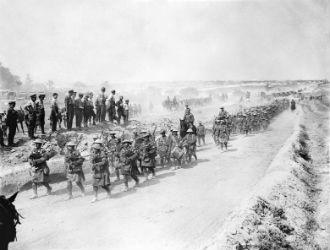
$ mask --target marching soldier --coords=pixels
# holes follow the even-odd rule
[[[147,170],[146,177],[147,181],[150,173],[152,174],[152,177],[155,177],[155,158],[157,154],[157,149],[156,147],[150,138],[151,138],[151,135],[148,133],[144,135],[144,141],[142,145],[141,153],[142,163],[141,161],[142,168],[146,169]]]
[[[45,94],[41,94],[39,95],[39,99],[36,103],[37,111],[37,122],[41,129],[41,133],[44,134],[45,134],[44,128],[45,122],[45,113],[44,102]]]
[[[191,160],[191,156],[195,156],[194,157],[197,162],[196,148],[196,144],[197,140],[195,134],[193,134],[193,131],[190,127],[187,131],[187,133],[183,139],[183,142],[186,146],[187,151],[188,155],[188,159],[189,163]]]
[[[10,101],[9,104],[9,108],[7,112],[6,125],[9,129],[8,140],[8,146],[12,147],[13,145],[14,147],[14,138],[16,133],[18,117],[18,113],[15,109],[16,102],[14,101]]]
[[[47,195],[50,195],[51,193],[52,188],[50,186],[48,182],[49,174],[49,169],[47,163],[48,158],[49,160],[49,156],[45,149],[42,148],[43,141],[40,139],[36,139],[34,142],[35,146],[28,158],[31,166],[30,173],[32,177],[32,183],[33,195],[30,199],[34,199],[38,197],[37,190],[38,184],[40,184],[44,185],[47,189]]]
[[[82,93],[79,93],[78,97],[75,101],[75,109],[76,123],[76,127],[77,129],[81,129],[81,125],[83,118],[83,116],[84,108],[82,99],[83,95]]]
[[[169,144],[168,139],[166,135],[166,131],[164,129],[159,133],[161,133],[161,137],[158,138],[156,143],[158,152],[158,154],[160,157],[160,163],[162,167],[164,167],[166,159],[169,163],[168,157],[169,159],[168,149],[169,151]]]
[[[224,120],[222,120],[220,121],[219,134],[219,140],[220,146],[222,151],[225,146],[226,151],[227,150],[228,136],[229,136],[228,134],[227,127]]]
[[[108,142],[109,155],[110,165],[115,171],[116,177],[116,181],[119,181],[120,179],[120,167],[118,163],[118,158],[117,153],[118,155],[119,151],[117,151],[117,142],[116,133],[113,131],[111,131],[110,134],[110,139]]]
[[[205,145],[205,127],[200,120],[198,127],[197,125],[197,131],[198,145],[201,146],[201,141],[203,141],[203,145]]]
[[[68,199],[72,199],[73,198],[72,193],[72,182],[75,182],[80,189],[84,197],[85,195],[85,191],[84,187],[82,183],[85,181],[85,177],[83,171],[82,166],[85,159],[81,156],[80,152],[76,149],[76,144],[73,142],[69,142],[67,145],[67,149],[68,149],[65,155],[65,161],[66,173],[67,181]]]
[[[52,132],[55,132],[57,129],[57,123],[60,116],[59,108],[58,105],[57,101],[58,95],[57,93],[53,93],[53,99],[51,105],[51,109],[50,120]]]
[[[25,112],[26,119],[28,127],[28,134],[30,139],[35,139],[34,133],[36,125],[37,117],[37,113],[36,98],[36,94],[34,94],[30,96],[31,99],[24,108]]]
[[[174,169],[181,168],[183,156],[184,156],[184,151],[182,145],[180,136],[178,134],[179,131],[176,129],[172,129],[172,135],[170,135],[169,140],[169,151],[170,157],[174,158],[178,162],[178,166],[174,167],[176,168]]]
[[[91,155],[91,160],[93,176],[93,184],[94,198],[91,202],[96,202],[98,199],[98,193],[99,187],[101,187],[106,191],[109,198],[111,193],[110,190],[110,175],[108,163],[108,160],[104,153],[103,151],[102,153],[101,146],[97,143],[92,146],[93,148]]]
[[[220,142],[219,140],[220,132],[220,120],[218,119],[216,119],[214,124],[213,127],[213,136],[215,144],[218,146]]]
[[[136,165],[137,154],[134,151],[131,145],[132,142],[129,140],[124,140],[122,143],[122,147],[120,151],[119,156],[121,168],[122,175],[124,176],[125,190],[127,192],[129,188],[128,184],[129,176],[135,181],[135,186],[138,186],[139,182],[139,180],[137,176],[136,177],[136,172],[134,168],[133,169],[134,161]]]
[[[73,90],[69,90],[68,94],[65,98],[66,117],[67,121],[67,129],[70,131],[72,128],[73,121],[74,115],[74,101],[73,96],[74,92]]]

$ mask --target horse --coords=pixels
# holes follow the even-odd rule
[[[189,128],[189,124],[186,123],[185,120],[180,119],[180,137],[183,138],[184,138],[184,136],[188,133],[186,132]],[[191,129],[193,130],[193,134],[197,135],[197,130],[196,126],[192,124]]]
[[[18,193],[18,192],[14,193],[11,197],[7,198],[4,195],[0,196],[0,236],[1,234],[0,241],[0,250],[7,250],[8,248],[9,243],[14,241],[15,239],[16,241],[16,225],[21,223],[20,222],[20,218],[21,216],[17,211],[14,205],[13,204]]]

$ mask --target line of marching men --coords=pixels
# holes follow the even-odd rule
[[[237,114],[231,115],[221,107],[219,113],[215,118],[212,130],[215,144],[220,146],[221,150],[227,149],[229,137],[231,133],[237,134],[239,133],[247,135],[252,132],[256,132],[262,130],[266,130],[270,124],[270,120],[278,114],[289,107],[290,103],[288,99],[278,99],[273,102],[267,105],[258,106],[249,108],[239,112]]]
[[[196,137],[191,129],[188,129],[186,136],[182,139],[178,134],[178,130],[172,129],[170,135],[166,136],[166,131],[162,130],[159,137],[156,140],[153,134],[146,131],[139,132],[134,132],[131,139],[116,137],[116,132],[104,133],[99,136],[94,136],[90,151],[89,158],[92,170],[94,198],[91,202],[96,202],[98,199],[99,188],[104,189],[109,197],[111,193],[110,184],[110,167],[115,172],[116,181],[120,181],[120,174],[124,178],[125,191],[129,190],[128,180],[131,178],[135,181],[135,186],[139,186],[139,175],[145,176],[146,180],[155,177],[156,158],[158,155],[162,168],[167,164],[171,167],[173,163],[175,169],[180,168],[182,164],[190,162],[193,155],[197,161],[196,150]],[[52,189],[49,183],[49,168],[46,163],[50,158],[50,154],[43,146],[44,142],[40,139],[36,139],[34,142],[35,147],[29,156],[30,169],[30,173],[32,180],[33,200],[39,196],[37,190],[40,185],[46,186],[47,194],[51,194]],[[66,151],[64,160],[67,182],[68,199],[72,199],[72,184],[75,183],[80,189],[83,195],[85,195],[85,189],[83,184],[85,177],[82,166],[85,160],[77,148],[77,143],[70,141],[66,146]]]

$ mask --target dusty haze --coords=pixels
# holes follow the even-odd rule
[[[327,45],[329,41],[329,5],[327,1],[214,1],[210,2],[202,1],[114,1],[42,0],[0,0],[0,61],[23,79],[28,72],[35,81],[43,81],[52,80],[60,84],[79,81],[91,84],[109,81],[137,82],[141,81],[257,79],[321,79],[330,76],[325,67],[329,64]]]

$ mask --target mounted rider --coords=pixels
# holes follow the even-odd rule
[[[188,106],[187,104],[186,107],[183,119],[187,127],[190,123],[193,124],[194,124],[195,118],[194,120],[194,116],[191,112],[190,108]]]

